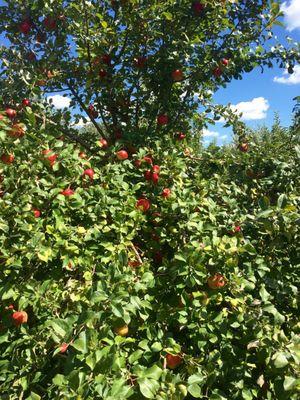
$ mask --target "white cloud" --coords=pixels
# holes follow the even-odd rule
[[[212,138],[216,138],[219,137],[219,133],[215,131],[211,131],[207,129],[203,129],[203,137],[209,138],[208,137]]]
[[[61,95],[56,95],[52,96],[48,96],[47,99],[47,100],[49,103],[51,99],[52,101],[52,103],[56,108],[61,109],[65,108],[70,106],[71,100],[69,97],[65,97]]]
[[[228,140],[228,135],[224,134],[226,135],[222,135],[220,138],[223,142]]]
[[[298,0],[288,0],[290,1],[285,1],[281,6],[281,10],[284,12],[285,16],[284,18],[287,25],[288,32],[289,31],[291,31],[295,29],[300,28],[300,1]]]
[[[287,70],[285,70],[282,77],[276,77],[274,78],[274,82],[283,84],[292,85],[299,84],[300,82],[300,65],[296,65],[294,68],[294,72],[293,74],[289,74]]]
[[[258,120],[266,118],[267,114],[267,112],[270,107],[268,100],[262,97],[256,97],[258,98],[254,98],[250,101],[246,102],[241,102],[235,105],[230,106],[233,111],[239,113],[237,114],[242,113],[242,119],[245,120]]]

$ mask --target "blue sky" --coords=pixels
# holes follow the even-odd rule
[[[263,125],[269,126],[273,123],[274,113],[278,113],[283,124],[287,126],[291,123],[292,111],[294,104],[293,98],[300,95],[300,65],[297,65],[293,75],[286,75],[285,71],[276,67],[272,69],[266,69],[263,74],[259,68],[243,76],[243,80],[234,80],[228,85],[226,89],[221,88],[217,92],[214,97],[215,102],[221,104],[231,103],[237,109],[243,112],[243,120],[251,127],[255,127]],[[286,27],[275,27],[274,32],[281,43],[286,43],[286,37],[289,36],[296,42],[300,42],[300,0],[287,0],[282,3],[282,8],[285,13],[284,21]],[[224,129],[221,123],[218,123],[204,132],[204,140],[206,144],[215,139],[218,144],[227,143],[231,141],[231,128]],[[68,99],[56,95],[54,98],[54,104],[59,107],[68,105]],[[0,44],[4,42],[0,35]],[[0,0],[0,6],[5,3]]]

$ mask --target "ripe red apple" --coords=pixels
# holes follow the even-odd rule
[[[150,201],[149,200],[145,198],[142,198],[138,200],[136,204],[136,208],[140,209],[141,211],[146,212],[150,209],[151,205]]]
[[[34,216],[35,218],[39,218],[41,215],[41,211],[37,209],[34,208],[33,210]]]
[[[160,171],[160,166],[158,165],[154,165],[152,169],[154,173],[159,173]]]
[[[80,152],[78,156],[80,157],[78,158],[84,159],[88,158],[87,157],[86,153],[84,152]]]
[[[17,114],[16,110],[9,108],[8,107],[5,111],[6,114],[8,118],[13,119],[15,118]]]
[[[25,107],[30,107],[31,105],[31,103],[29,99],[26,98],[22,100],[22,106]]]
[[[158,125],[162,125],[160,126],[168,124],[169,120],[169,118],[166,114],[162,114],[157,117],[157,121]]]
[[[48,16],[44,19],[43,23],[46,29],[51,30],[55,30],[57,25],[56,19],[50,16]]]
[[[110,55],[106,54],[103,54],[101,58],[102,62],[107,65],[110,65],[111,63],[111,59]]]
[[[150,165],[154,164],[153,163],[153,160],[151,156],[145,156],[144,158],[143,156],[143,161]]]
[[[177,69],[172,72],[172,77],[175,82],[178,82],[183,80],[184,76],[183,71],[179,69]]]
[[[0,121],[4,119],[4,117],[1,113],[0,116]]]
[[[225,66],[226,68],[228,66],[229,62],[229,60],[225,58],[224,57],[221,61],[221,64]]]
[[[249,144],[247,143],[241,143],[239,146],[239,150],[242,152],[248,152],[249,148]]]
[[[214,290],[217,289],[224,287],[226,284],[226,280],[224,276],[218,273],[208,278],[207,282],[209,287]]]
[[[88,113],[91,118],[98,118],[98,113],[95,109],[94,105],[92,104],[91,103],[88,107]]]
[[[167,198],[171,195],[171,190],[168,188],[164,188],[166,189],[163,189],[162,193],[162,197]]]
[[[235,226],[233,230],[235,234],[236,233],[240,233],[242,229],[241,226],[237,225],[238,226]]]
[[[69,345],[68,343],[63,342],[60,346],[60,352],[61,354],[65,353],[68,349]]]
[[[90,179],[92,181],[94,177],[94,173],[93,169],[86,169],[85,171],[84,169],[83,176],[88,176]]]
[[[56,154],[50,154],[50,155],[46,157],[50,164],[50,166],[53,166],[55,163],[58,157],[58,155]],[[42,151],[42,154],[47,155],[50,153],[52,153],[52,150],[48,149],[46,149]]]
[[[195,15],[199,15],[204,11],[205,7],[203,4],[198,1],[194,1],[192,5],[192,9]]]
[[[134,161],[134,165],[138,168],[141,166],[142,162],[143,161],[138,159]]]
[[[128,159],[128,154],[126,150],[121,150],[117,152],[116,155],[118,159],[119,160],[123,160]]]
[[[222,69],[219,67],[217,67],[213,69],[213,75],[217,78],[221,76],[222,74]]]
[[[29,20],[25,20],[19,24],[19,31],[24,34],[26,35],[30,33],[32,26],[32,25]]]
[[[100,78],[105,78],[107,75],[107,71],[104,69],[100,69],[98,74]]]
[[[167,365],[170,369],[174,369],[179,366],[182,362],[182,357],[180,355],[176,355],[168,354],[166,356],[166,363]]]
[[[99,143],[100,147],[103,149],[109,148],[108,147],[108,143],[106,139],[102,138],[101,138],[98,143]]]
[[[151,179],[154,185],[156,185],[158,183],[159,179],[159,174],[157,173],[153,173]]]
[[[12,314],[12,318],[15,325],[16,326],[20,326],[22,324],[27,323],[28,319],[28,314],[24,311],[17,311]]]
[[[186,135],[182,132],[180,132],[175,135],[176,140],[181,141],[185,139],[186,137]]]
[[[12,164],[14,161],[14,155],[12,154],[5,154],[5,153],[1,155],[1,161],[6,164]]]
[[[16,138],[19,138],[24,136],[25,132],[22,125],[16,123],[12,125],[11,129],[7,132],[9,136]]]
[[[152,172],[149,170],[148,170],[144,172],[144,176],[147,181],[150,181],[152,177]]]
[[[147,57],[141,56],[140,56],[136,58],[135,57],[134,62],[137,68],[142,69],[144,68],[147,62]]]
[[[66,189],[61,191],[60,194],[61,194],[67,197],[74,195],[75,192],[70,188],[68,188]]]

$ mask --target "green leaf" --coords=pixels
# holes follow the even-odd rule
[[[144,378],[140,378],[137,380],[141,392],[144,397],[150,399],[154,399],[158,390],[160,386],[158,382],[152,379]]]
[[[285,391],[287,391],[292,390],[299,382],[300,384],[300,380],[298,380],[293,377],[289,376],[285,376],[284,382],[283,385]]]
[[[87,353],[88,349],[87,348],[87,343],[86,332],[84,331],[85,332],[81,332],[78,339],[73,342],[72,345],[75,349],[82,353]]]
[[[283,368],[288,365],[289,362],[284,353],[276,353],[273,357],[275,367],[279,369],[282,368]]]
[[[197,384],[193,384],[188,386],[188,392],[195,398],[201,398],[202,396],[201,389],[199,385]]]

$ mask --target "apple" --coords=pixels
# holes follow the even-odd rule
[[[107,65],[110,65],[111,63],[111,59],[110,55],[106,54],[103,54],[101,58],[102,62]]]
[[[217,78],[221,76],[222,74],[222,69],[219,67],[217,67],[213,69],[213,75]]]
[[[147,57],[143,56],[140,56],[136,58],[135,57],[134,62],[137,68],[142,69],[144,68],[147,62]]]
[[[178,82],[183,80],[184,79],[184,75],[182,71],[183,70],[177,69],[172,72],[172,77],[175,82]]]
[[[20,326],[22,324],[27,323],[28,319],[28,314],[24,311],[17,311],[12,314],[12,318],[15,325],[16,326]]]
[[[106,139],[102,138],[101,138],[98,143],[101,148],[104,149],[108,148],[108,143]]]
[[[175,135],[176,140],[181,141],[185,139],[186,137],[186,135],[182,132],[180,132]]]
[[[169,121],[169,119],[168,115],[164,114],[162,114],[157,117],[157,121],[158,125],[167,125]]]
[[[192,9],[194,13],[194,14],[199,15],[204,11],[205,7],[203,4],[198,1],[194,1],[192,5]]]
[[[59,193],[65,196],[66,197],[68,197],[74,195],[75,192],[70,188],[68,188],[63,190]]]
[[[116,155],[118,159],[119,160],[123,160],[128,159],[128,154],[126,150],[121,150],[117,152]]]
[[[29,20],[25,20],[19,24],[19,31],[24,34],[26,35],[30,33],[32,26],[32,25]]]
[[[182,362],[182,357],[180,355],[176,355],[168,354],[166,356],[166,363],[167,365],[170,369],[174,369],[178,367]]]
[[[22,125],[16,123],[14,124],[13,124],[11,128],[8,132],[8,135],[15,138],[19,138],[24,136],[25,132]]]
[[[94,177],[94,170],[92,169],[86,169],[85,171],[84,169],[83,176],[88,176],[90,179],[92,181]]]
[[[141,166],[142,162],[143,161],[138,159],[134,161],[134,165],[138,168]]]
[[[149,200],[145,198],[140,198],[142,199],[138,199],[136,203],[136,208],[137,208],[145,213],[146,212],[150,209],[151,205],[151,204]]]
[[[168,188],[164,188],[162,192],[162,197],[167,198],[171,195],[171,190]]]
[[[22,106],[25,107],[30,107],[31,105],[31,103],[29,99],[26,98],[22,100]]]
[[[33,212],[35,218],[39,218],[41,215],[41,211],[37,209],[36,210],[34,207]]]
[[[152,165],[153,164],[153,160],[151,156],[144,156],[143,159],[143,161],[150,165]]]
[[[152,169],[154,173],[159,173],[160,171],[160,166],[158,165],[154,165]]]
[[[115,334],[123,337],[127,336],[129,331],[128,324],[127,326],[126,324],[122,326],[118,326],[114,328],[114,330]]]
[[[14,155],[12,154],[5,154],[5,153],[1,155],[1,161],[6,164],[12,164],[14,161]]]
[[[235,234],[236,233],[240,233],[242,229],[241,226],[237,225],[238,226],[235,226],[233,230]]]
[[[11,108],[7,108],[5,111],[5,115],[6,114],[8,118],[13,119],[15,118],[17,114],[16,110],[15,110]]]
[[[224,57],[221,61],[221,64],[225,66],[226,68],[228,66],[229,62],[229,60],[225,58]]]
[[[101,78],[105,78],[107,75],[107,71],[104,69],[100,69],[98,73],[99,77]]]
[[[56,19],[50,16],[48,16],[44,19],[43,23],[46,29],[51,30],[55,30],[57,25]]]
[[[128,266],[133,267],[131,268],[135,268],[138,267],[142,265],[140,261],[136,260],[130,260],[132,261],[128,261]]]
[[[80,157],[78,158],[84,159],[88,158],[87,157],[86,153],[82,151],[83,152],[80,152],[78,156]]]
[[[59,346],[60,352],[61,354],[65,353],[68,349],[69,345],[68,343],[63,342],[60,346],[60,348]]]
[[[53,166],[55,163],[58,157],[58,155],[56,154],[52,154],[46,157],[50,164],[50,166]],[[48,149],[42,151],[42,154],[47,155],[50,153],[52,153],[52,150]]]
[[[156,185],[158,183],[159,179],[159,174],[157,173],[152,173],[152,175],[151,179],[154,185]]]
[[[218,273],[208,278],[207,283],[209,287],[210,288],[215,290],[223,287],[226,285],[226,280],[224,276]]]
[[[152,178],[152,172],[149,170],[147,170],[144,172],[144,176],[147,181],[150,181]]]
[[[239,146],[239,150],[242,152],[248,152],[249,148],[249,144],[247,143],[241,143]]]
[[[88,113],[91,118],[98,118],[98,113],[95,109],[94,105],[92,104],[91,103],[88,107]]]
[[[1,113],[0,116],[0,121],[4,119],[4,117]]]

